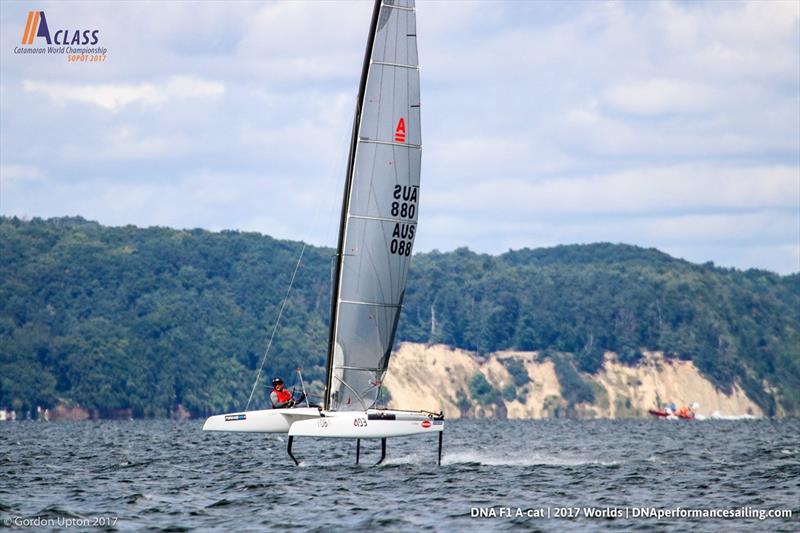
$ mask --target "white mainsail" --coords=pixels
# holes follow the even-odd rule
[[[358,98],[343,207],[333,291],[325,408],[329,410],[365,410],[374,406],[387,368],[403,300],[418,216],[421,152],[419,67],[417,53],[415,8],[413,0],[385,0],[376,2]]]
[[[438,458],[441,463],[444,420],[441,413],[374,408],[388,364],[403,301],[418,215],[421,154],[419,69],[417,56],[415,6],[413,0],[376,0],[372,18],[357,102],[346,179],[333,284],[325,398],[323,407],[287,408],[240,412],[208,417],[203,429],[209,431],[288,433],[287,452],[297,464],[291,445],[295,437],[357,438],[356,459],[358,464],[361,439],[381,439],[381,462],[386,455],[386,438],[431,433],[438,434]]]

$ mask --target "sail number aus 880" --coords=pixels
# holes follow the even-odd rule
[[[416,212],[416,204],[418,200],[418,187],[413,185],[404,185],[396,184],[392,192],[391,215],[394,217],[398,217],[410,219],[414,219]]]
[[[412,203],[400,202],[394,201],[396,202],[392,202],[391,209],[391,215],[397,217],[412,219],[414,218],[416,207],[416,205]]]

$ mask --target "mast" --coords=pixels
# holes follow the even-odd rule
[[[335,343],[335,336],[338,308],[338,296],[344,252],[345,229],[358,140],[358,132],[364,96],[381,4],[381,0],[375,0],[360,81],[353,124],[340,221],[334,274],[333,278],[331,300],[331,309],[325,391],[323,409],[330,410],[330,393],[333,377],[333,362]]]

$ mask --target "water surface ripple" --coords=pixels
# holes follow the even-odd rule
[[[273,435],[203,433],[199,421],[180,422],[151,420],[62,423],[17,422],[0,424],[0,520],[18,518],[119,517],[114,530],[155,530],[224,529],[239,531],[301,528],[312,531],[385,529],[390,530],[472,531],[653,528],[678,531],[696,528],[713,531],[797,531],[800,526],[800,421],[658,421],[448,421],[442,467],[437,467],[435,436],[389,439],[387,462],[378,467],[368,466],[379,458],[379,441],[362,441],[362,465],[354,465],[354,441],[298,439],[294,450],[302,465],[295,468],[285,453],[286,437]],[[550,519],[520,517],[472,518],[472,507],[501,509],[608,508],[640,507],[710,509],[723,508],[792,509],[792,519],[690,519],[598,518]]]

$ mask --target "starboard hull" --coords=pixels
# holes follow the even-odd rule
[[[340,438],[372,439],[442,432],[444,428],[444,420],[440,417],[421,412],[382,410],[369,410],[365,411],[344,411],[326,412],[324,416],[317,419],[300,420],[292,424],[288,431],[289,436]]]

